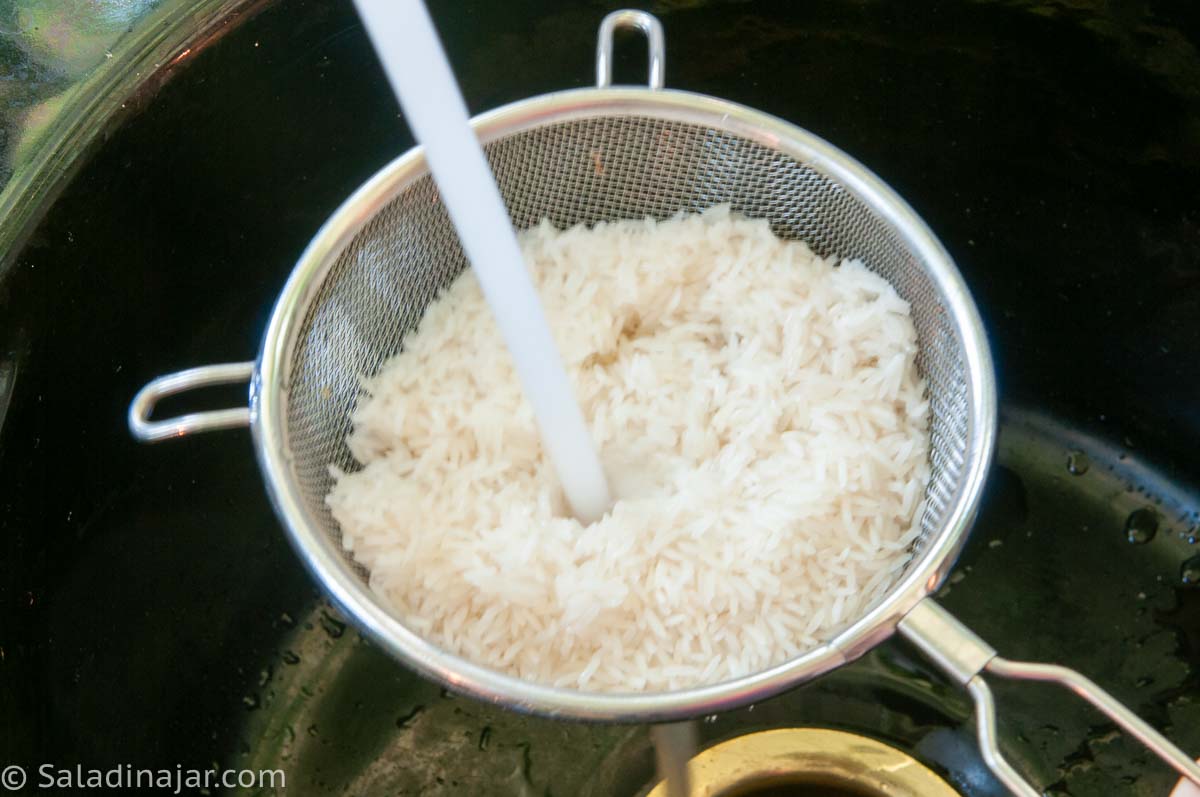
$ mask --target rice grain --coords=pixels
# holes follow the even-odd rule
[[[729,679],[778,664],[835,636],[888,590],[908,559],[929,475],[928,403],[915,360],[918,345],[907,305],[886,281],[858,262],[816,257],[805,244],[777,239],[766,222],[745,219],[722,207],[665,221],[621,221],[559,231],[547,222],[520,234],[521,244],[618,502],[605,517],[587,527],[568,517],[555,474],[542,452],[532,416],[475,277],[468,269],[428,309],[402,351],[365,382],[348,445],[362,469],[336,476],[328,501],[351,556],[370,570],[370,585],[411,629],[451,651],[528,680],[595,691],[668,690]]]

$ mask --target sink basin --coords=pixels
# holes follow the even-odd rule
[[[0,701],[0,764],[281,769],[291,794],[634,796],[653,785],[653,755],[645,727],[581,725],[519,715],[442,692],[369,645],[320,596],[277,527],[244,432],[230,432],[148,448],[132,442],[123,425],[127,401],[152,376],[193,365],[253,358],[273,300],[304,245],[337,203],[411,141],[349,4],[288,0],[231,18],[223,35],[128,103],[103,102],[102,137],[56,180],[53,205],[32,220],[0,281]],[[747,3],[663,0],[654,7],[667,30],[667,84],[750,104],[811,129],[863,161],[912,202],[954,255],[984,314],[998,363],[1004,423],[983,513],[942,601],[1008,657],[1062,662],[1086,672],[1195,755],[1200,753],[1200,591],[1183,583],[1200,519],[1200,324],[1200,26],[1191,11],[1108,10],[1108,3],[970,2],[897,6],[877,2]],[[969,701],[905,644],[892,640],[853,665],[757,706],[700,721],[705,744],[764,728],[815,726],[866,734],[910,753],[968,797],[1003,794],[976,753]],[[607,6],[530,1],[517,4],[430,3],[472,112],[534,94],[590,84],[595,28]],[[1013,761],[1053,795],[1166,797],[1177,778],[1065,694],[1048,687],[998,685],[1002,743]],[[1127,520],[1138,509],[1153,513],[1153,539],[1130,544]],[[640,45],[618,52],[617,78],[642,74]],[[213,390],[205,406],[240,405],[246,395]]]

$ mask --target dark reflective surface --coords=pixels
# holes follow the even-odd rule
[[[349,5],[290,1],[251,20],[199,56],[114,133],[62,195],[0,288],[0,473],[0,759],[31,763],[203,767],[246,762],[289,770],[291,793],[632,795],[647,782],[651,758],[642,729],[594,728],[529,719],[443,694],[386,659],[328,612],[278,530],[262,489],[247,435],[235,431],[152,447],[135,446],[123,428],[126,403],[148,378],[179,367],[253,357],[273,299],[303,246],[330,211],[369,174],[410,144]],[[1200,482],[1200,377],[1200,64],[1197,21],[1159,4],[1025,3],[661,2],[668,47],[667,84],[751,104],[812,129],[858,157],[901,192],[943,237],[976,295],[993,341],[1007,419],[983,517],[944,601],[1008,656],[1058,660],[1084,670],[1200,755],[1200,593],[1181,587]],[[966,701],[900,644],[889,644],[859,663],[782,698],[701,725],[707,739],[778,724],[823,724],[868,733],[915,751],[970,796],[1000,794],[975,757]],[[591,81],[594,29],[608,4],[434,4],[433,9],[473,110]],[[1002,689],[1003,731],[1010,755],[1040,782],[1072,795],[1164,795],[1174,778],[1099,720],[1049,688]],[[1153,540],[1130,546],[1126,518],[1149,505],[1160,520]],[[618,76],[641,76],[637,47],[619,53]],[[1066,467],[1070,451],[1087,453],[1089,469],[1076,477]]]
[[[74,0],[13,0],[0,8],[0,280],[4,276],[43,211],[92,151],[99,136],[139,108],[140,103],[208,47],[270,0],[106,0],[102,2],[78,2]]]

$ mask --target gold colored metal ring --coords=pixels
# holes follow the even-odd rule
[[[960,797],[943,779],[908,754],[876,740],[835,730],[804,728],[770,730],[738,737],[703,751],[688,763],[691,785],[689,797],[752,797],[757,794],[816,794],[843,797]],[[666,783],[659,783],[647,797],[667,797]]]

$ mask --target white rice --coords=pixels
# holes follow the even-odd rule
[[[411,629],[448,650],[528,680],[595,691],[663,690],[721,681],[776,665],[817,645],[859,618],[886,590],[907,561],[928,476],[928,405],[914,360],[917,344],[908,306],[884,280],[857,262],[818,258],[802,243],[781,241],[763,221],[746,220],[723,207],[666,221],[624,221],[559,231],[546,222],[521,234],[521,244],[618,501],[606,518],[586,527],[566,515],[560,489],[475,276],[467,270],[430,307],[401,352],[366,382],[348,443],[362,470],[341,474],[327,499],[353,557],[370,570],[370,585]]]

